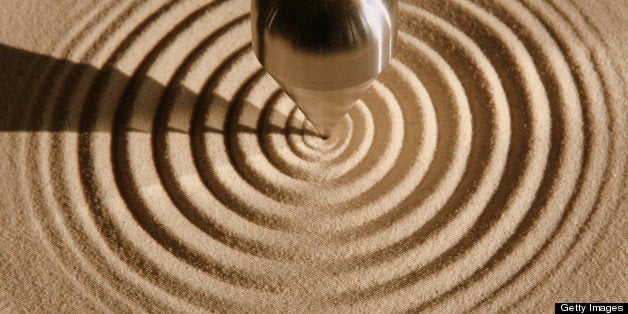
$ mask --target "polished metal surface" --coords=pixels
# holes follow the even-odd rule
[[[386,66],[392,57],[396,43],[398,19],[398,0],[251,0],[252,43],[256,56],[265,69],[282,87],[295,102],[322,136],[326,137],[330,135],[334,127],[353,106],[359,97]]]

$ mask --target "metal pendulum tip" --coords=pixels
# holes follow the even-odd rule
[[[396,43],[397,33],[398,5],[396,0],[337,0],[333,1],[319,0],[252,0],[251,5],[252,40],[254,52],[265,70],[271,75],[298,106],[322,137],[329,138],[338,122],[349,112],[361,95],[391,60]]]

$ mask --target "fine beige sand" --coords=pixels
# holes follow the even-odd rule
[[[401,26],[396,58],[328,140],[317,138],[298,110],[260,66],[250,49],[249,0],[114,1],[2,0],[0,12],[0,311],[187,311],[444,312],[553,312],[554,302],[628,301],[627,102],[628,10],[623,0],[534,0],[418,1],[400,2]]]

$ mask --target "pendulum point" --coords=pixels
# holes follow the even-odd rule
[[[304,114],[307,119],[321,136],[322,138],[326,139],[330,137],[337,125],[354,106],[360,96],[371,84],[373,80],[368,80],[367,82],[351,87],[338,90],[328,91],[315,91],[297,88],[280,83],[286,92]]]
[[[330,137],[332,133],[335,128],[335,124],[333,125],[329,125],[325,126],[321,125],[315,125],[310,121],[314,129],[315,129],[322,139],[326,140]]]
[[[317,128],[317,130],[319,134],[322,139],[326,140],[330,137],[332,132],[334,128],[333,127],[331,128]]]

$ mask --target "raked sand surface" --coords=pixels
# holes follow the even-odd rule
[[[287,311],[296,310],[333,312],[476,311],[552,312],[555,301],[628,301],[628,205],[626,199],[628,10],[624,1],[512,0],[409,1],[400,3],[400,35],[395,59],[327,141],[316,137],[302,115],[257,62],[250,48],[249,0],[115,1],[1,0],[0,15],[0,310],[13,311]]]

